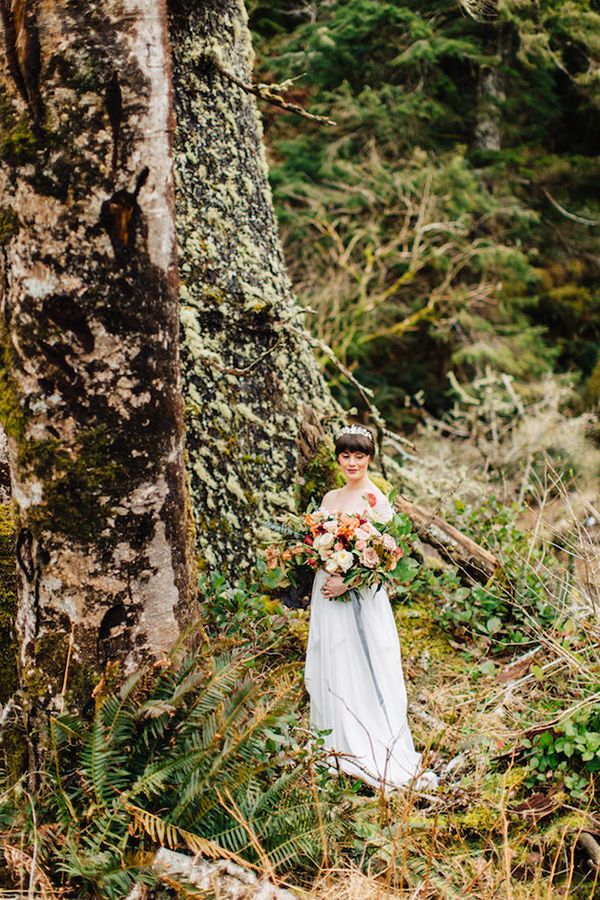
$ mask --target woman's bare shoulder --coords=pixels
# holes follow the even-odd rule
[[[334,504],[339,496],[340,489],[334,489],[327,492],[323,497],[321,502],[321,506],[332,509],[332,504]]]

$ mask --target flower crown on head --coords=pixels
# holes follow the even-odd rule
[[[372,433],[367,429],[361,426],[352,424],[354,425],[344,426],[340,431],[338,435],[336,440],[339,440],[340,437],[345,434],[358,434],[366,437],[373,443],[373,438]]]

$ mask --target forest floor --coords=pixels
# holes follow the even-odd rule
[[[597,779],[600,766],[600,520],[597,484],[600,450],[581,441],[588,422],[548,415],[547,404],[536,412],[526,411],[495,450],[482,442],[482,428],[470,428],[473,439],[456,441],[441,436],[433,424],[417,436],[415,454],[384,473],[406,498],[438,514],[499,558],[502,572],[481,585],[411,537],[417,566],[409,583],[398,587],[392,603],[400,637],[409,703],[409,725],[425,766],[442,776],[438,791],[397,790],[385,795],[345,775],[331,775],[309,729],[308,699],[302,682],[310,609],[289,609],[254,583],[229,584],[225,575],[207,572],[202,584],[202,617],[196,626],[202,639],[183,660],[177,654],[123,680],[110,668],[94,691],[94,709],[66,709],[51,722],[46,763],[36,790],[27,789],[27,772],[14,781],[9,756],[0,791],[0,894],[7,896],[130,898],[212,897],[154,872],[152,859],[161,849],[237,862],[246,873],[258,871],[305,900],[367,900],[392,897],[420,900],[551,900],[556,897],[590,900],[600,894],[600,815]],[[570,457],[531,450],[537,427],[575,448]],[[577,459],[577,478],[568,460]]]
[[[440,559],[429,563],[434,571],[394,604],[409,695],[409,719],[416,746],[425,750],[425,766],[443,774],[441,789],[431,797],[399,792],[383,797],[364,787],[351,794],[355,839],[351,865],[325,867],[309,895],[320,900],[362,900],[391,897],[549,900],[555,897],[592,898],[600,894],[600,810],[594,773],[600,768],[600,516],[594,516],[597,494],[594,485],[566,488],[551,463],[522,503],[516,502],[519,484],[473,479],[472,451],[425,441],[420,447],[419,464],[406,468],[404,481],[416,501],[442,512],[471,510],[469,519],[458,516],[466,532],[480,518],[470,534],[498,555],[521,580],[513,600],[523,614],[520,633],[513,644],[504,626],[516,613],[501,604],[487,612],[495,618],[488,636],[474,619],[461,625],[461,608],[453,608],[448,589]],[[501,513],[503,505],[489,507],[490,494],[500,495],[515,515],[510,525]],[[553,608],[551,616],[537,602],[542,592]]]

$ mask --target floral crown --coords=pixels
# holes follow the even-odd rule
[[[352,424],[354,425],[346,426],[342,428],[337,436],[337,441],[342,435],[349,434],[355,434],[364,436],[368,438],[372,444],[373,440],[372,433],[367,429],[361,426]]]

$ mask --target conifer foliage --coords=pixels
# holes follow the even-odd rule
[[[551,3],[466,4],[470,15],[458,3],[445,0],[336,0],[303,5],[289,0],[250,4],[262,75],[278,82],[293,78],[292,96],[313,112],[328,115],[338,123],[330,131],[276,112],[266,111],[273,184],[293,277],[302,301],[313,310],[314,331],[332,346],[363,383],[376,390],[379,403],[390,420],[407,420],[398,405],[405,395],[424,390],[429,408],[438,413],[448,406],[447,372],[451,368],[466,382],[484,373],[486,365],[528,381],[547,371],[575,370],[585,397],[592,398],[586,386],[600,351],[597,291],[599,268],[594,249],[599,219],[596,154],[600,125],[597,71],[600,15],[587,0],[557,0]],[[356,401],[351,389],[331,368],[328,373],[345,403]]]

